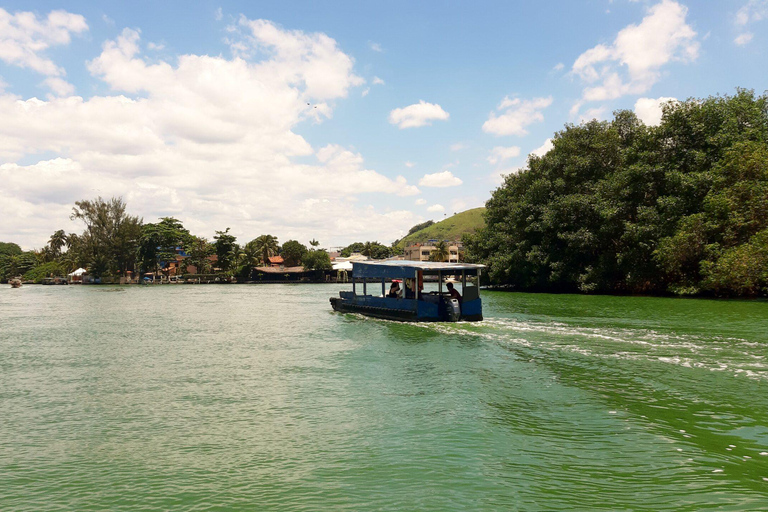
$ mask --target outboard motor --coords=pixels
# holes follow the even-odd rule
[[[445,305],[446,307],[446,320],[450,322],[457,322],[460,320],[461,312],[459,301],[456,299],[448,298]]]

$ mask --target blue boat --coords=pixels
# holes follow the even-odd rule
[[[335,311],[358,313],[374,317],[400,321],[431,322],[479,321],[483,320],[479,283],[480,274],[485,265],[461,263],[449,263],[397,260],[370,262],[353,262],[352,291],[341,291],[338,297],[330,297],[330,303]],[[423,283],[433,280],[437,285],[437,289],[426,293],[423,289]],[[459,290],[451,284],[444,283],[445,278],[462,286]]]

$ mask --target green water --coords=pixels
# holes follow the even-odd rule
[[[340,290],[336,285],[166,286],[149,287],[0,287],[0,511],[77,510],[441,511],[454,510],[768,510],[768,302],[484,293],[486,321],[474,324],[402,324],[331,312],[327,298]]]

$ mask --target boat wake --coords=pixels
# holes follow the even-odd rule
[[[648,329],[589,327],[573,325],[561,322],[530,321],[505,318],[488,318],[482,322],[472,323],[453,323],[417,324],[422,328],[451,335],[469,336],[499,343],[511,347],[571,353],[594,358],[610,358],[626,360],[648,361],[688,368],[704,369],[714,372],[724,372],[757,380],[768,380],[768,361],[766,357],[765,344],[740,338],[713,335],[709,336],[664,332]]]

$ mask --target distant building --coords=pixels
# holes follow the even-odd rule
[[[417,243],[405,247],[403,256],[405,260],[422,261],[429,261],[431,254],[437,249],[436,245],[437,241],[430,240],[426,243]],[[448,248],[448,262],[455,263],[460,262],[460,254],[463,249],[461,242],[456,242],[446,241]]]
[[[282,268],[284,265],[284,260],[282,256],[276,255],[278,256],[274,256],[268,257],[269,265],[269,267],[278,268]]]

